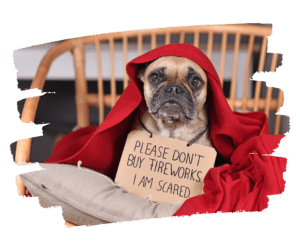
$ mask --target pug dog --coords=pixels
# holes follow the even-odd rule
[[[207,110],[205,105],[207,92],[207,78],[204,70],[196,63],[184,57],[167,56],[161,57],[147,65],[145,65],[138,71],[138,77],[144,84],[144,96],[147,107],[143,109],[142,107],[139,108],[138,117],[132,129],[147,131],[151,133],[181,140],[188,142],[188,145],[195,143],[207,146],[213,146],[209,136]]]

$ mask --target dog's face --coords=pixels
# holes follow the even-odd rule
[[[154,61],[143,70],[140,72],[139,77],[144,83],[144,94],[149,113],[157,120],[161,119],[164,122],[171,124],[178,122],[186,123],[190,120],[197,118],[197,116],[202,109],[206,100],[207,88],[207,78],[203,69],[198,65],[189,59],[181,57],[168,56],[166,57],[162,57]]]

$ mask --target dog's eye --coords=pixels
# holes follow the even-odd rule
[[[201,84],[201,80],[197,77],[194,77],[191,81],[191,85],[193,86],[197,86]]]
[[[152,82],[156,82],[159,78],[159,75],[157,73],[153,73],[152,75],[151,73],[150,79]]]

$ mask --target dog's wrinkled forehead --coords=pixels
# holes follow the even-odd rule
[[[188,76],[192,74],[198,74],[202,79],[205,84],[207,82],[207,78],[204,70],[197,64],[191,60],[183,57],[167,56],[166,57],[162,57],[154,61],[147,66],[142,73],[143,77],[143,81],[147,79],[151,73],[156,72],[170,81],[185,81]]]

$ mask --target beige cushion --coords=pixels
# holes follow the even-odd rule
[[[61,206],[63,211],[63,216],[65,220],[76,225],[95,225],[103,223],[108,223],[153,218],[157,218],[171,216],[178,210],[182,203],[178,203],[174,205],[167,203],[158,203],[130,194],[120,187],[114,184],[112,180],[104,175],[86,168],[72,165],[62,164],[40,164],[44,170],[22,174],[20,176],[24,184],[33,196],[38,196],[41,206],[46,207],[57,206]]]

